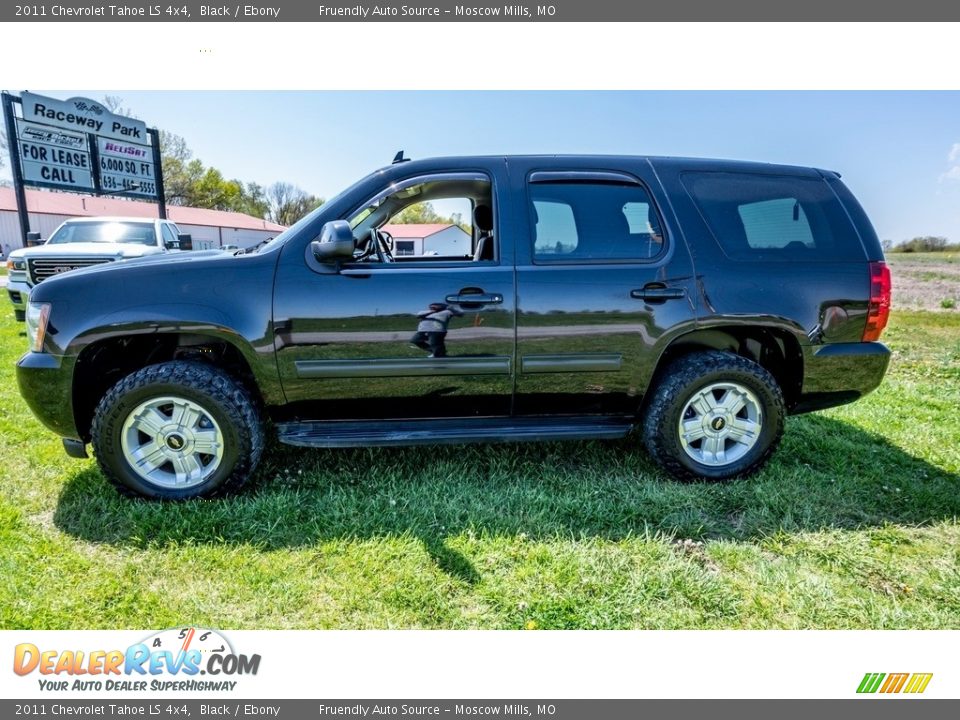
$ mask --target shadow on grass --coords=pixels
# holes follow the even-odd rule
[[[594,442],[335,450],[302,450],[274,444],[267,453],[257,479],[240,494],[223,500],[160,503],[120,498],[92,465],[67,480],[53,519],[58,528],[85,541],[131,547],[162,547],[175,544],[243,544],[268,550],[309,546],[335,539],[365,539],[404,535],[419,538],[440,569],[471,584],[480,578],[468,559],[449,545],[446,539],[465,533],[511,537],[524,533],[530,539],[557,537],[619,539],[630,536],[660,533],[680,538],[748,540],[778,532],[857,528],[891,523],[917,525],[960,516],[959,477],[851,425],[824,416],[812,415],[789,419],[783,445],[767,468],[755,477],[724,484],[676,483],[654,469],[635,439],[606,443]]]

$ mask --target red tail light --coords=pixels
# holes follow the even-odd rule
[[[875,341],[879,339],[888,321],[891,304],[892,285],[890,271],[885,262],[871,262],[869,266],[870,274],[870,297],[866,325],[862,337],[863,341]]]

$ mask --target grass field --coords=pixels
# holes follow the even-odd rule
[[[960,310],[960,253],[946,252],[937,253],[887,253],[887,260],[893,274],[894,288],[894,306],[901,309],[920,310]]]
[[[179,504],[158,504],[120,499],[90,462],[67,459],[56,438],[35,422],[16,391],[13,365],[25,345],[22,328],[4,313],[0,330],[0,628],[160,628],[188,623],[225,628],[959,628],[960,609],[960,312],[896,312],[885,339],[895,352],[885,385],[867,399],[843,408],[789,419],[783,446],[760,476],[724,485],[675,483],[655,470],[634,442],[318,451],[272,447],[256,482],[237,498]]]

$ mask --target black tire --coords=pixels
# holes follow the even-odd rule
[[[15,309],[15,320],[19,322],[25,322],[25,310]]]
[[[782,392],[774,377],[763,367],[741,356],[721,351],[703,351],[684,356],[674,361],[662,375],[647,404],[641,426],[643,441],[652,459],[666,471],[679,479],[725,480],[754,473],[768,461],[781,439],[786,412]],[[681,439],[680,422],[688,403],[705,388],[726,382],[748,390],[758,402],[762,421],[754,444],[740,457],[728,463],[704,464],[688,454]]]
[[[264,430],[258,406],[242,386],[225,372],[204,363],[191,361],[174,361],[143,368],[124,378],[106,393],[96,409],[91,430],[94,451],[102,472],[122,494],[165,500],[183,500],[200,497],[208,498],[233,492],[242,486],[255,471],[264,447]],[[218,426],[222,435],[222,456],[216,469],[200,482],[189,487],[169,487],[152,482],[138,473],[124,453],[121,437],[125,421],[141,403],[168,396],[181,398],[200,407]]]

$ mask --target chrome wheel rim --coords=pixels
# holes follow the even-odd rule
[[[127,416],[121,431],[121,445],[125,458],[136,474],[146,481],[159,486],[176,489],[191,488],[204,482],[220,467],[224,454],[223,434],[218,424],[211,414],[197,403],[180,397],[164,396],[141,403]]]
[[[757,443],[762,429],[763,417],[760,402],[752,391],[738,383],[722,382],[709,385],[695,392],[684,407],[679,424],[679,434],[682,447],[686,454],[698,463],[712,467],[718,467],[735,463],[747,454]]]

